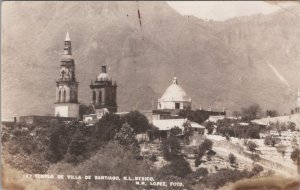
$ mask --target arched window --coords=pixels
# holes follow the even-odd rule
[[[71,88],[70,93],[70,101],[73,102],[74,102],[74,92]]]
[[[102,102],[102,91],[99,91],[99,103]]]
[[[96,92],[95,91],[91,92],[93,93],[92,96],[92,100],[94,104],[96,100]]]
[[[77,92],[76,91],[72,91],[74,92],[73,96],[74,94],[74,102],[77,102]]]
[[[67,101],[66,100],[66,91],[64,89],[63,94],[63,102]]]
[[[59,90],[59,94],[58,97],[60,103],[61,101],[61,90]]]

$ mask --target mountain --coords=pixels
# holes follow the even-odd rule
[[[297,64],[300,63],[300,49],[299,42],[300,22],[298,16],[282,10],[266,15],[257,15],[231,19],[223,22],[207,21],[191,16],[182,16],[164,2],[139,2],[138,6],[141,14],[141,27],[139,21],[136,2],[4,2],[2,8],[2,58],[2,95],[2,117],[8,117],[32,114],[54,114],[55,88],[55,82],[59,74],[59,68],[65,33],[69,31],[71,37],[76,68],[76,75],[79,82],[79,98],[82,103],[88,104],[91,100],[90,81],[95,79],[100,72],[100,65],[107,64],[110,77],[117,81],[118,87],[117,99],[120,111],[152,109],[154,101],[161,96],[166,88],[171,84],[173,76],[177,76],[179,83],[192,98],[194,109],[201,107],[212,107],[218,109],[225,107],[230,111],[236,110],[254,103],[258,103],[265,109],[276,109],[286,114],[296,103],[296,90],[300,81]]]

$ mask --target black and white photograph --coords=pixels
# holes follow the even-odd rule
[[[1,6],[1,189],[6,190],[268,190],[300,190],[300,1],[2,1]]]

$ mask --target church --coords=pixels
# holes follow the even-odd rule
[[[68,31],[64,41],[64,51],[60,66],[60,72],[59,77],[56,82],[56,91],[55,112],[55,116],[57,117],[74,118],[79,119],[79,114],[78,91],[79,83],[76,79],[75,74],[75,62],[72,56],[72,48],[71,41]],[[103,64],[101,72],[97,77],[95,81],[91,81],[90,87],[91,91],[91,97],[92,105],[95,111],[96,118],[99,119],[105,114],[109,112],[113,113],[117,112],[117,103],[116,99],[117,95],[117,86],[116,81],[112,81],[107,72],[105,64],[104,66]],[[93,114],[86,116],[94,118]]]
[[[157,109],[152,110],[152,114],[153,120],[170,119],[178,118],[178,114],[180,110],[191,110],[192,105],[192,101],[190,96],[189,98],[186,93],[182,87],[178,84],[178,80],[175,76],[171,84],[166,90],[161,97],[161,98],[158,99],[157,104]]]

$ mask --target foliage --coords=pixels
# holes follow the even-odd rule
[[[189,144],[190,138],[193,134],[193,129],[191,125],[190,121],[186,121],[183,125],[184,129],[183,133],[184,135],[185,143],[188,144]]]
[[[163,141],[161,145],[161,150],[162,148],[164,158],[167,160],[172,160],[178,157],[178,156],[181,152],[181,147],[180,142],[178,138],[173,136],[170,136],[168,139]]]
[[[122,146],[112,142],[110,142],[99,150],[91,157],[75,166],[62,162],[53,165],[49,168],[48,173],[54,173],[74,175],[78,175],[85,176],[83,175],[99,176],[99,174],[106,176],[154,176],[155,173],[149,164],[142,160],[136,160],[133,155],[131,150],[125,150]],[[113,189],[124,190],[128,189],[135,190],[139,189],[134,182],[128,181],[100,180],[96,180],[93,179],[89,180],[60,180],[56,181],[56,185],[61,189],[100,189],[104,190]]]
[[[264,144],[270,146],[274,147],[278,142],[279,144],[280,139],[272,135],[267,135],[269,136],[266,136],[264,140]]]
[[[68,150],[69,153],[77,156],[82,155],[84,155],[86,151],[87,142],[82,133],[78,132],[73,136],[72,140],[69,145]]]
[[[255,164],[252,169],[252,173],[255,175],[257,175],[261,172],[263,171],[263,167],[261,165]]]
[[[201,179],[206,176],[208,175],[208,171],[207,168],[199,168],[194,172],[193,172],[186,176],[187,180],[188,178],[189,183],[194,184],[200,181],[200,179]]]
[[[255,142],[249,141],[247,143],[247,147],[249,151],[254,152],[256,151],[256,149],[258,146]]]
[[[241,114],[242,120],[246,122],[250,122],[252,120],[260,118],[262,115],[262,111],[259,105],[258,104],[254,104],[246,108],[242,108],[241,110]]]
[[[214,129],[214,123],[210,121],[209,121],[204,124],[204,125],[208,132],[208,134],[212,134]]]
[[[188,162],[182,157],[177,157],[171,161],[171,163],[165,166],[164,166],[159,170],[158,175],[161,176],[173,175],[176,176],[183,178],[187,175],[191,173],[192,171]]]
[[[195,166],[198,167],[202,162],[201,160],[203,156],[208,152],[206,151],[212,151],[212,152],[210,153],[213,153],[208,155],[210,156],[215,154],[214,151],[213,152],[212,150],[212,146],[213,144],[211,140],[207,139],[205,139],[199,146],[198,151],[197,158],[196,156],[195,162]]]
[[[190,121],[195,122],[199,124],[203,123],[205,121],[209,118],[209,112],[207,112],[200,110],[194,110],[196,111],[190,110],[180,110],[179,115],[180,116],[184,118],[186,118]]]
[[[231,153],[230,153],[228,157],[229,161],[231,165],[235,165],[237,160],[235,155]]]
[[[138,111],[131,111],[131,112],[125,115],[125,119],[131,127],[132,128],[133,128],[136,134],[145,132],[150,129],[150,125],[146,116],[145,116]]]
[[[172,136],[176,136],[182,133],[182,130],[177,126],[173,127],[170,131],[170,135]]]
[[[234,169],[236,170],[226,169],[221,169],[214,173],[213,173],[205,177],[202,181],[204,183],[210,188],[215,189],[217,189],[222,186],[229,182],[234,182],[241,179],[246,178],[252,177],[253,175],[253,173],[245,170],[241,171]]]
[[[121,145],[126,146],[124,147],[132,145],[135,141],[135,135],[134,130],[127,124],[129,123],[124,123],[126,124],[123,124],[119,132],[115,134],[114,140],[116,141]]]
[[[279,115],[277,111],[278,110],[266,110],[266,116],[275,117]]]
[[[276,147],[276,148],[278,152],[282,154],[282,156],[283,158],[286,152],[286,146],[285,146],[281,144]]]
[[[83,115],[94,114],[95,114],[95,111],[92,105],[90,105],[80,104],[79,107],[79,116],[81,121],[83,117]]]
[[[295,131],[296,127],[296,124],[293,122],[288,122],[287,125],[287,129],[292,130],[290,131]]]
[[[299,163],[300,159],[300,152],[299,148],[295,148],[292,152],[291,154],[291,158],[294,162],[298,163],[297,162]]]
[[[263,128],[257,125],[250,123],[246,126],[242,125],[239,124],[239,120],[236,120],[225,118],[226,119],[218,120],[216,124],[218,126],[216,132],[218,133],[216,134],[222,135],[226,137],[228,136],[228,137],[247,138],[254,138],[258,139],[260,138],[259,134]]]

